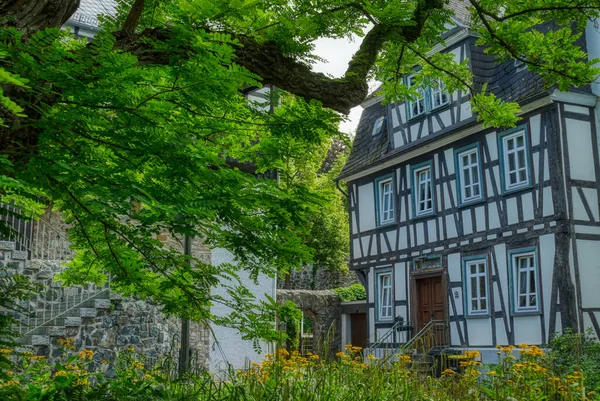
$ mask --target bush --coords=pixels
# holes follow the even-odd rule
[[[576,371],[582,371],[586,379],[586,388],[600,392],[600,344],[593,333],[590,328],[586,333],[574,333],[571,329],[567,329],[564,334],[556,334],[552,339],[550,343],[550,361],[552,370],[559,376],[564,377],[571,375]]]
[[[340,287],[333,289],[333,290],[341,301],[346,302],[361,300],[366,300],[366,291],[363,285],[359,284],[355,284],[348,287]]]

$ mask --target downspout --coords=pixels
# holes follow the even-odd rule
[[[340,180],[338,179],[334,180],[336,181],[336,188],[347,198],[348,198],[348,194],[340,187]]]

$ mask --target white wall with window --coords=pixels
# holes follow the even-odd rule
[[[425,113],[426,109],[425,98],[425,91],[421,88],[417,89],[418,95],[417,97],[407,102],[408,106],[409,113],[409,117],[413,118]],[[407,77],[406,82],[408,87],[414,87],[417,83],[415,75],[411,75]]]
[[[463,258],[463,276],[465,295],[465,309],[468,317],[479,317],[488,316],[490,311],[489,300],[489,287],[487,261],[487,257],[483,256]]]
[[[433,213],[433,193],[432,170],[430,161],[412,167],[412,180],[413,208],[415,217],[421,216]]]
[[[509,251],[509,271],[512,291],[511,296],[512,310],[513,314],[536,313],[540,312],[540,299],[539,294],[540,290],[538,272],[537,258],[535,248]]]
[[[499,144],[501,164],[502,186],[505,192],[529,187],[531,184],[531,179],[529,165],[529,146],[526,128],[522,127],[499,135]]]
[[[459,200],[459,204],[465,204],[482,200],[484,190],[482,180],[482,173],[480,153],[478,144],[474,144],[456,150],[457,182]]]
[[[377,221],[378,225],[389,224],[395,222],[395,209],[394,194],[393,175],[388,175],[376,179],[376,193]]]
[[[377,273],[376,307],[377,311],[376,316],[378,321],[389,321],[393,320],[393,304],[394,300],[393,293],[392,274],[391,269],[387,271]]]
[[[449,98],[450,98],[449,94],[445,90],[445,86],[441,79],[437,79],[432,87],[429,89],[430,95],[431,108],[434,109],[442,106],[449,103]]]

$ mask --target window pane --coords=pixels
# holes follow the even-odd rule
[[[526,170],[520,170],[519,173],[519,180],[520,182],[524,182],[528,180],[527,179]]]
[[[509,171],[513,171],[516,169],[515,162],[515,155],[514,153],[510,153],[509,155],[508,153],[508,167]]]
[[[535,271],[534,270],[530,270],[532,271],[529,271],[530,279],[529,283],[530,288],[529,289],[529,293],[535,293],[536,291],[535,275]]]
[[[471,174],[473,179],[473,183],[477,183],[479,182],[478,171],[477,166],[475,166],[471,168]]]
[[[524,146],[524,136],[522,135],[516,137],[517,146],[520,147]]]
[[[481,299],[480,302],[481,310],[483,311],[487,310],[487,302],[485,298]]]
[[[465,190],[465,198],[471,198],[472,194],[471,193],[471,187],[466,187]]]
[[[476,300],[472,300],[471,303],[471,307],[473,311],[477,311],[478,309],[477,305],[477,301]]]
[[[526,293],[527,285],[527,272],[522,271],[520,272],[519,273],[519,294],[523,294]]]
[[[475,264],[471,264],[470,267],[471,275],[473,275],[477,273],[476,265]]]
[[[525,299],[528,297],[524,296],[520,296],[519,299],[519,307],[525,307],[527,306],[526,303],[527,300]]]
[[[480,263],[479,266],[479,272],[481,273],[485,273],[485,265],[484,263]]]
[[[509,175],[509,184],[516,184],[517,182],[517,177],[516,172],[511,172]]]
[[[536,295],[530,295],[530,300],[528,301],[530,301],[529,305],[532,307],[538,306],[537,305],[537,299]]]
[[[471,298],[476,298],[478,297],[477,293],[477,289],[476,287],[477,281],[475,277],[471,278]]]
[[[469,186],[471,183],[470,175],[468,170],[465,170],[464,173],[464,184],[465,186]]]
[[[513,150],[514,148],[514,140],[511,138],[506,140],[507,150]]]
[[[518,156],[518,164],[521,168],[525,166],[525,151],[523,150],[517,152]]]
[[[479,296],[481,297],[485,297],[487,290],[486,292],[485,280],[485,276],[479,276],[479,289],[480,293]]]

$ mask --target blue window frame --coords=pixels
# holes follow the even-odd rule
[[[375,181],[376,216],[378,226],[395,223],[395,196],[393,174],[389,174],[378,178]]]
[[[503,194],[531,187],[532,181],[530,166],[530,148],[528,131],[525,124],[514,129],[498,134],[498,144],[500,167]]]
[[[450,100],[450,95],[445,89],[445,85],[440,79],[436,79],[433,85],[429,87],[417,89],[418,94],[415,98],[406,101],[407,114],[409,119],[416,118],[448,104]],[[405,79],[405,85],[409,87],[409,88],[417,85],[417,78],[416,74],[410,74]]]
[[[508,251],[508,263],[511,311],[515,315],[537,314],[541,313],[541,304],[538,261],[537,250],[535,247],[518,249]]]
[[[394,317],[394,294],[393,275],[391,269],[388,269],[376,272],[376,320],[379,322],[393,321]]]
[[[413,218],[431,215],[434,213],[434,204],[435,198],[434,193],[432,161],[428,161],[412,166],[411,167],[411,187]]]
[[[462,260],[463,270],[463,288],[465,315],[468,317],[489,317],[490,313],[490,292],[488,266],[488,259],[487,255],[479,255],[477,256],[464,257]]]
[[[475,143],[455,150],[455,164],[457,188],[458,200],[459,205],[465,205],[484,200],[484,181],[482,171],[482,163],[479,143]]]

